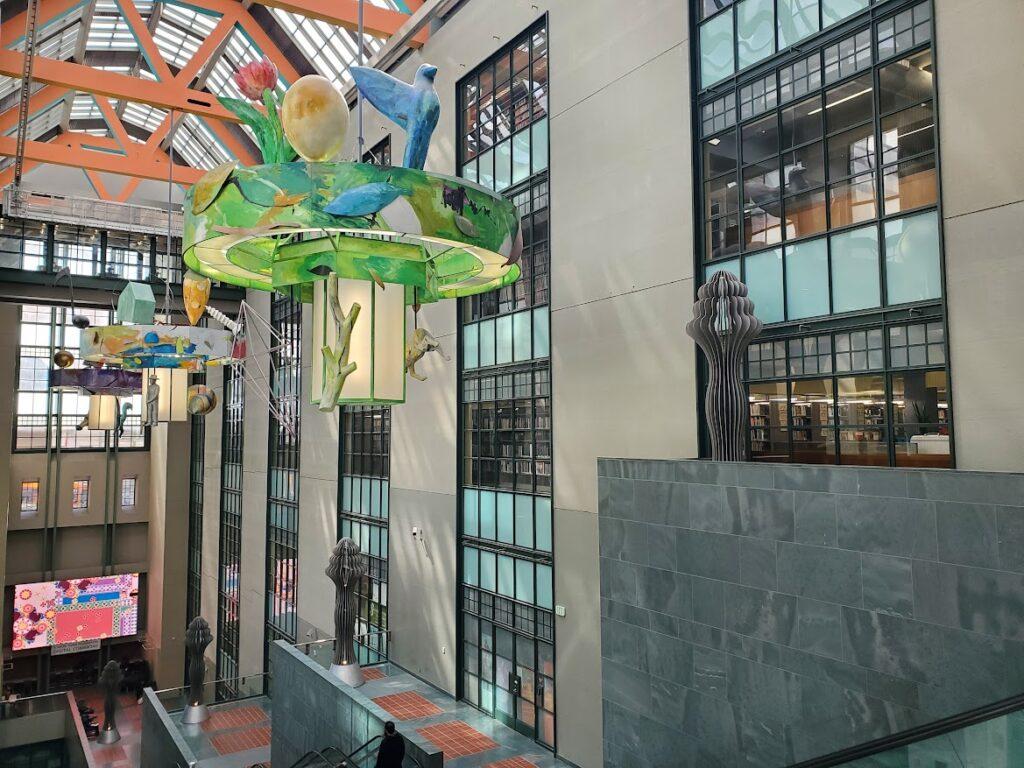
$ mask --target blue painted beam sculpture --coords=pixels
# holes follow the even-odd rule
[[[437,124],[440,112],[440,103],[434,87],[434,79],[438,69],[434,65],[423,64],[418,69],[412,84],[405,83],[381,71],[367,67],[354,66],[350,68],[359,93],[364,97],[379,111],[406,131],[407,138],[403,164],[405,168],[423,169],[427,155],[432,134]]]
[[[711,440],[712,459],[720,461],[743,461],[746,456],[746,435],[748,402],[742,383],[742,370],[747,347],[760,332],[763,324],[754,316],[754,304],[748,297],[748,287],[734,275],[725,271],[718,271],[698,291],[698,299],[693,306],[693,318],[686,326],[686,331],[701,348],[708,360],[709,377],[705,400],[705,412]]]

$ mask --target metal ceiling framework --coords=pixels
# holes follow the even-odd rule
[[[43,163],[83,169],[100,199],[126,201],[144,179],[190,185],[207,170],[232,157],[244,163],[258,162],[258,151],[247,129],[216,101],[215,95],[240,97],[231,76],[237,67],[264,54],[278,66],[282,86],[315,71],[345,89],[351,85],[347,67],[360,57],[373,58],[399,39],[404,47],[419,47],[426,39],[424,0],[367,0],[364,9],[364,36],[360,53],[357,33],[359,0],[186,0],[34,0],[2,0],[0,34],[0,189],[13,182],[22,126],[23,172]],[[34,57],[25,56],[26,17],[36,4]],[[120,190],[109,190],[101,173],[129,177]],[[21,99],[22,72],[31,68],[31,85]]]

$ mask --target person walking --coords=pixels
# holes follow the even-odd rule
[[[405,752],[405,740],[397,731],[394,722],[389,721],[385,723],[383,739],[378,750],[375,768],[402,768]]]

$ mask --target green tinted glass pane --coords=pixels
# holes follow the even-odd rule
[[[493,366],[495,363],[495,322],[494,319],[483,321],[478,324],[479,328],[479,366]]]
[[[381,528],[381,557],[385,559],[388,557],[388,530],[385,528]]]
[[[510,556],[498,555],[498,581],[497,590],[499,594],[510,597],[514,597],[515,591],[514,579],[515,579],[514,559]]]
[[[511,168],[512,164],[512,147],[510,139],[506,139],[495,147],[495,187],[497,191],[501,191],[507,188],[511,184],[512,172]]]
[[[381,517],[385,519],[389,518],[389,481],[385,480],[381,484]]]
[[[502,542],[507,543],[513,543],[514,539],[514,507],[513,494],[507,493],[497,493],[497,539]]]
[[[471,181],[476,182],[478,178],[477,173],[477,161],[474,159],[463,166],[462,177]]]
[[[833,311],[838,313],[879,306],[881,302],[880,292],[877,226],[873,225],[835,235],[831,239],[831,255],[833,298]]]
[[[480,551],[474,547],[462,547],[462,578],[463,584],[467,584],[472,587],[478,587],[480,583],[479,571],[480,569]]]
[[[778,0],[778,20],[779,42],[780,49],[784,49],[797,43],[817,31],[819,27],[819,0]]]
[[[516,184],[526,179],[530,174],[530,130],[524,130],[514,136],[512,140],[513,151],[512,158],[512,183]]]
[[[493,552],[480,551],[479,559],[480,569],[480,582],[479,586],[484,589],[494,592],[497,586],[496,579],[496,556]]]
[[[823,0],[822,11],[823,25],[828,26],[844,19],[868,7],[870,0]]]
[[[545,358],[549,356],[549,317],[548,308],[545,306],[533,310],[533,354],[534,358]]]
[[[345,511],[351,511],[352,489],[352,478],[349,476],[343,476],[342,481],[342,509]]]
[[[886,294],[889,305],[937,298],[941,296],[941,277],[937,212],[933,211],[885,223]]]
[[[740,263],[739,259],[732,259],[727,261],[710,264],[705,267],[705,282],[709,282],[711,277],[718,271],[723,271],[731,273],[739,279],[740,273]]]
[[[532,316],[529,310],[512,315],[513,329],[514,359],[517,362],[531,359],[532,355],[532,327],[531,322]]]
[[[474,536],[479,536],[479,515],[478,500],[479,492],[474,489],[464,489],[463,510],[463,535]]]
[[[829,299],[827,245],[825,238],[787,246],[785,253],[786,265],[786,289],[787,315],[789,320],[829,314]]]
[[[469,369],[479,367],[479,329],[478,324],[469,324],[464,327],[462,332],[464,368]]]
[[[536,605],[549,609],[553,609],[553,596],[552,571],[550,566],[538,564],[536,567]]]
[[[774,0],[743,0],[736,5],[737,23],[737,69],[741,70],[758,62],[773,54],[775,49],[775,33]]]
[[[538,497],[535,501],[536,523],[536,540],[535,549],[546,551],[551,551],[552,545],[551,504],[550,499]]]
[[[528,603],[533,603],[534,599],[534,563],[518,559],[515,561],[516,575],[515,596],[517,600]]]
[[[533,530],[534,520],[533,497],[517,494],[515,498],[515,544],[522,547],[533,548]]]
[[[380,495],[380,479],[371,480],[370,490],[371,489],[369,514],[373,517],[380,517],[380,507],[379,503]]]
[[[545,170],[548,164],[548,120],[545,118],[532,125],[532,151],[533,172],[536,173]]]
[[[480,523],[480,538],[492,539],[496,539],[496,520],[495,493],[492,491],[481,491],[479,501]]]
[[[733,45],[733,27],[732,10],[729,10],[702,24],[700,30],[700,47],[701,59],[700,66],[702,87],[707,87],[733,74],[735,67]]]
[[[483,186],[494,190],[494,165],[493,150],[488,150],[478,158],[479,183]]]
[[[782,249],[774,249],[769,251],[746,257],[744,281],[749,289],[749,297],[754,303],[754,314],[763,323],[772,323],[784,320]]]

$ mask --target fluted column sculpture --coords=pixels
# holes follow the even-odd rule
[[[686,331],[701,348],[708,360],[709,377],[705,400],[705,409],[710,435],[713,459],[723,461],[743,461],[746,457],[745,431],[747,426],[748,401],[742,383],[742,370],[747,347],[760,332],[763,324],[754,316],[754,304],[748,297],[748,288],[734,274],[719,270],[698,291],[698,299],[693,306],[693,319],[686,325]]]
[[[206,670],[205,661],[205,650],[213,638],[208,622],[198,615],[190,623],[186,631],[185,641],[189,662],[189,680],[188,701],[183,713],[182,722],[186,724],[198,724],[203,722],[209,717],[206,705],[202,702]]]
[[[104,694],[104,720],[97,741],[102,744],[113,744],[121,739],[116,724],[116,714],[118,703],[117,697],[119,693],[123,676],[118,661],[111,660],[105,666],[101,673],[99,682]]]
[[[362,686],[364,679],[355,655],[354,642],[355,622],[356,618],[355,591],[356,584],[367,572],[366,560],[355,541],[348,537],[340,539],[334,548],[325,572],[335,585],[336,593],[334,617],[335,629],[335,642],[333,662],[331,671],[336,677],[354,687]]]

